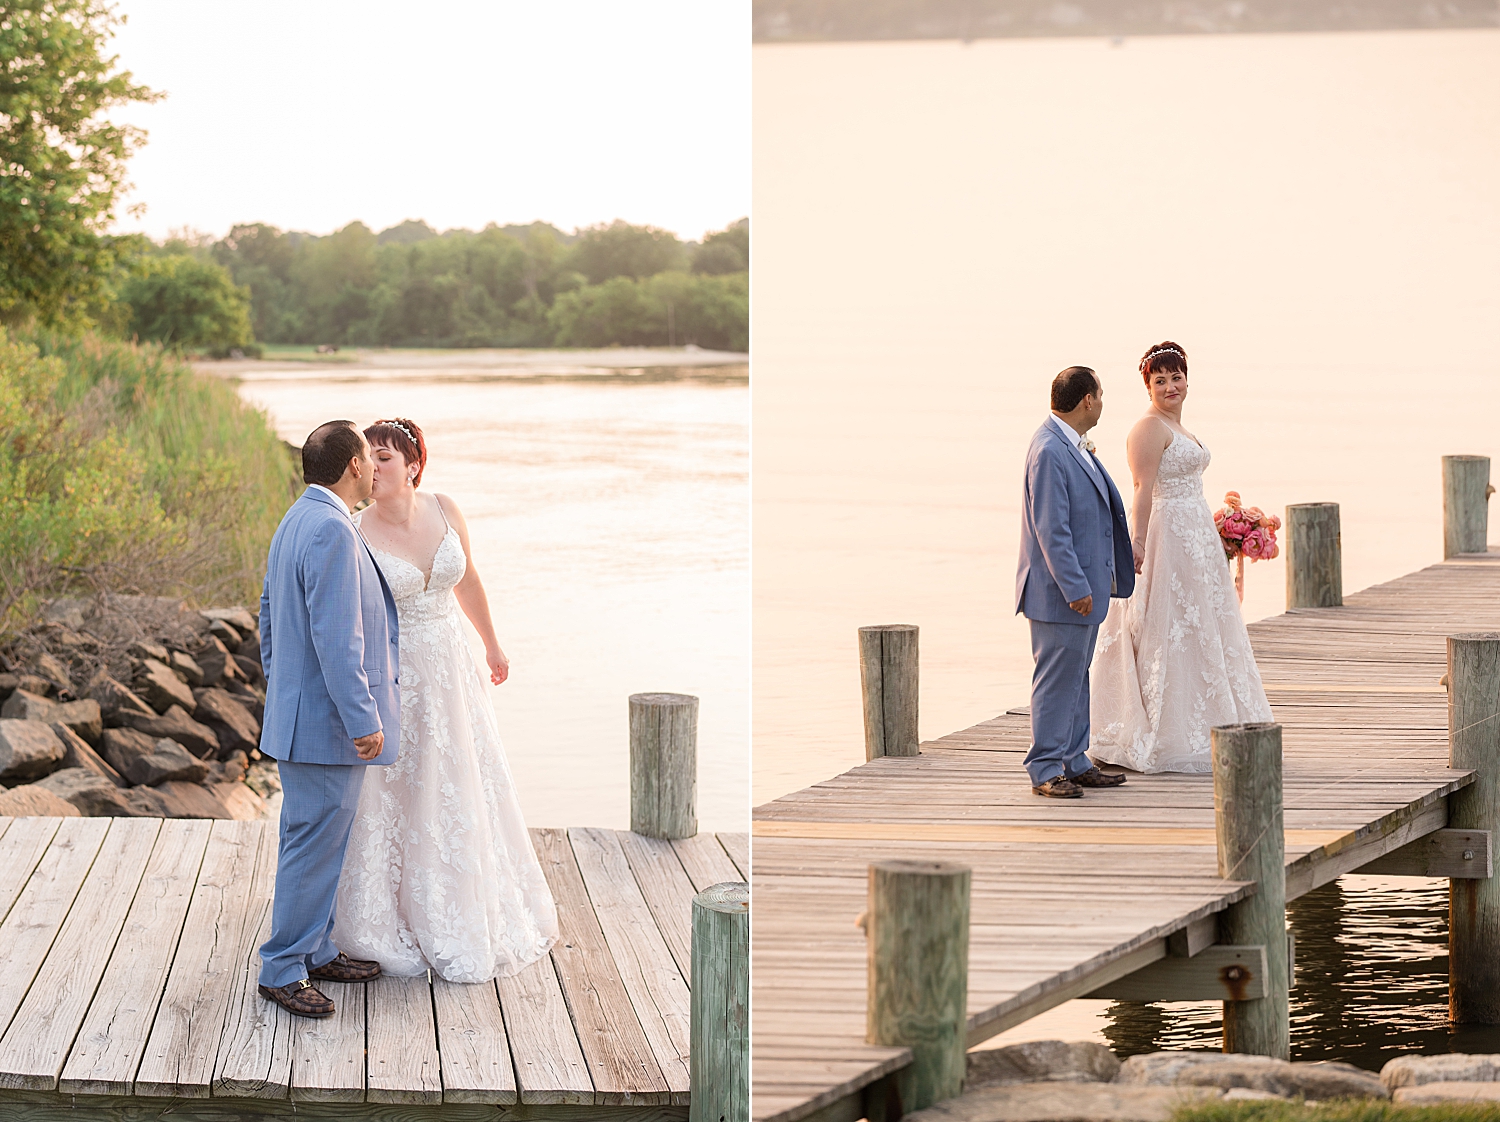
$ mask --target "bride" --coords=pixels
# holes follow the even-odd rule
[[[467,527],[452,499],[417,491],[427,460],[426,440],[415,422],[398,418],[365,428],[374,463],[372,502],[356,519],[395,598],[398,613],[401,696],[400,749],[396,764],[370,771],[361,792],[338,891],[333,940],[352,957],[377,960],[385,974],[414,977],[429,969],[450,982],[480,982],[514,974],[546,953],[558,937],[555,905],[525,827],[481,673],[466,643],[460,608],[482,636],[492,684],[505,682],[510,667],[494,633],[484,588],[470,560]]]
[[[1218,531],[1203,491],[1202,476],[1210,461],[1209,451],[1183,427],[1182,412],[1188,389],[1186,352],[1176,343],[1165,342],[1149,350],[1139,364],[1152,404],[1127,437],[1127,456],[1133,479],[1132,550],[1139,579],[1131,598],[1113,601],[1101,629],[1091,670],[1091,755],[1098,763],[1114,763],[1142,772],[1210,772],[1210,729],[1215,726],[1272,720]]]

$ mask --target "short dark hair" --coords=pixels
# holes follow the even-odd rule
[[[304,483],[332,486],[342,477],[351,459],[361,454],[363,439],[352,421],[336,420],[322,424],[307,437],[301,451]]]
[[[1087,395],[1099,393],[1100,385],[1093,369],[1081,366],[1072,366],[1063,370],[1054,378],[1051,389],[1051,409],[1059,413],[1071,413]]]

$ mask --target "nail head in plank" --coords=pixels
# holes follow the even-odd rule
[[[442,1086],[430,984],[426,975],[405,978],[384,975],[367,983],[368,1065],[367,1101],[380,1103],[433,1104],[442,1102]]]
[[[443,1099],[444,1103],[487,1103],[510,1106],[518,1101],[516,1079],[498,994],[494,983],[458,984],[435,977],[432,982],[438,1045],[442,1066]]]

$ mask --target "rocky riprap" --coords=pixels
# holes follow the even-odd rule
[[[1290,1062],[1261,1056],[1185,1051],[1162,1052],[1133,1056],[1121,1063],[1105,1045],[1091,1042],[1036,1041],[970,1053],[964,1094],[907,1116],[915,1122],[1167,1122],[1179,1108],[1198,1103],[1252,1099],[1319,1101],[1339,1099],[1388,1100],[1407,1105],[1447,1102],[1500,1102],[1500,1055],[1403,1056],[1387,1063],[1379,1074],[1340,1062]]]
[[[43,622],[0,649],[0,815],[136,816],[257,820],[267,814],[267,800],[280,790],[275,764],[257,751],[265,697],[257,619],[245,608],[190,609],[181,599],[109,595],[90,600],[58,600],[47,607]]]

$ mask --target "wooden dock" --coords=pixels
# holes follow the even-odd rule
[[[852,1122],[864,1115],[864,1089],[911,1061],[908,1049],[865,1044],[866,944],[855,919],[866,906],[868,864],[892,858],[947,860],[972,867],[968,994],[970,1046],[1070,999],[1087,995],[1154,962],[1187,940],[1212,942],[1213,917],[1253,889],[1217,876],[1213,780],[1209,775],[1132,775],[1127,786],[1061,802],[1034,797],[1021,763],[1030,738],[1026,711],[1016,710],[924,745],[916,758],[881,758],[755,810],[752,1114],[765,1122]],[[1251,637],[1276,719],[1283,725],[1287,898],[1293,898],[1446,826],[1448,795],[1473,781],[1470,772],[1450,770],[1444,645],[1447,634],[1500,629],[1500,553],[1464,555],[1346,598],[1344,607],[1298,610],[1251,625]]]
[[[548,957],[514,977],[476,986],[384,977],[366,986],[328,985],[339,1011],[329,1020],[297,1019],[257,995],[258,946],[268,935],[276,856],[274,823],[120,818],[0,818],[0,1117],[17,1120],[74,1117],[133,1119],[167,1113],[174,1119],[315,1118],[655,1120],[686,1119],[689,1087],[689,984],[693,894],[716,883],[743,880],[748,869],[746,834],[705,834],[670,842],[607,829],[532,830],[532,837],[558,905],[562,939]]]

